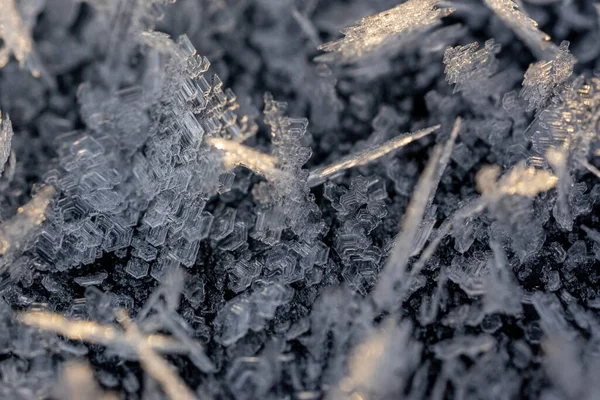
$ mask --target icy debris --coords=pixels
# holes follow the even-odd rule
[[[583,160],[579,160],[579,163],[590,172],[596,176],[596,177],[600,178],[600,169],[590,163],[586,160],[585,159]]]
[[[512,241],[519,251],[521,259],[525,259],[543,243],[544,236],[539,225],[533,223],[528,199],[555,187],[557,180],[556,176],[546,170],[538,170],[532,167],[527,167],[521,162],[499,179],[500,170],[498,166],[483,167],[475,178],[479,189],[483,193],[481,197],[468,202],[443,223],[432,238],[411,270],[411,275],[419,272],[432,257],[444,237],[463,225],[465,220],[471,218],[489,207],[499,221],[507,227],[516,239]],[[524,209],[518,211],[511,208],[515,204]]]
[[[0,51],[0,68],[4,67],[8,62],[11,54],[15,56],[21,67],[29,69],[34,77],[40,77],[42,72],[42,67],[33,48],[32,31],[35,18],[41,7],[32,7],[36,2],[16,2],[15,0],[2,0],[0,3],[0,36],[3,42]],[[19,11],[19,6],[24,6],[27,15],[23,18]],[[29,8],[26,3],[31,3]],[[37,2],[38,4],[43,4],[43,2]]]
[[[266,396],[274,382],[274,374],[278,368],[277,361],[262,356],[254,357],[239,357],[235,359],[227,373],[226,379],[236,399],[237,400],[249,400],[255,398],[263,398]]]
[[[563,41],[559,47],[554,59],[547,61],[542,61],[531,64],[525,74],[523,82],[523,88],[519,95],[529,103],[527,110],[530,111],[534,110],[539,111],[543,109],[548,103],[550,99],[564,89],[569,78],[571,77],[576,60],[569,52],[569,42]]]
[[[479,42],[476,42],[462,46],[450,47],[445,50],[443,61],[445,68],[446,79],[450,84],[455,84],[453,93],[476,90],[484,82],[497,72],[499,63],[495,56],[500,52],[501,46],[495,43],[494,38],[486,41],[483,49],[478,50],[479,46]]]
[[[444,295],[445,287],[447,283],[447,274],[443,269],[438,276],[436,286],[431,296],[427,295],[422,298],[421,305],[419,309],[419,314],[417,318],[419,322],[423,327],[434,323],[442,306]]]
[[[12,146],[12,138],[14,134],[11,121],[7,114],[4,119],[2,116],[2,112],[0,110],[0,175],[4,170],[5,166],[11,154]]]
[[[267,321],[273,318],[278,307],[289,302],[293,295],[293,290],[289,286],[273,282],[263,281],[257,281],[250,291],[245,292],[225,304],[219,312],[215,322],[218,332],[217,341],[225,346],[229,346],[233,344],[243,337],[250,329],[257,332],[263,330]]]
[[[485,283],[485,279],[489,273],[488,265],[485,259],[478,259],[474,257],[467,259],[461,256],[458,256],[453,259],[448,271],[448,278],[455,283],[470,297],[474,297],[482,295],[486,293]]]
[[[589,163],[588,158],[593,150],[598,144],[598,136],[596,132],[597,114],[600,109],[600,80],[595,77],[588,80],[583,77],[579,77],[574,80],[547,108],[540,112],[526,133],[532,140],[534,151],[540,156],[545,156],[547,162],[553,168],[558,179],[557,187],[558,197],[553,213],[560,226],[568,230],[572,229],[574,219],[586,211],[591,206],[588,199],[580,193],[583,188],[576,184],[573,179],[573,173],[583,167],[595,173],[595,167]]]
[[[341,30],[345,37],[341,39],[321,45],[318,49],[332,53],[318,57],[317,60],[327,62],[337,61],[350,63],[357,61],[362,57],[396,41],[403,43],[410,43],[420,34],[426,32],[440,23],[440,19],[450,14],[454,10],[447,8],[438,7],[439,0],[409,0],[391,9],[363,18],[354,26]]]
[[[374,245],[369,235],[380,224],[387,214],[387,209],[384,200],[387,196],[384,187],[384,181],[376,177],[367,178],[358,175],[351,180],[350,191],[343,187],[337,187],[328,181],[325,185],[324,197],[332,202],[332,207],[338,211],[337,216],[342,225],[335,235],[334,242],[334,249],[344,262],[344,268],[341,274],[351,287],[365,295],[371,286],[375,283],[382,252],[378,246]]]
[[[537,58],[548,60],[553,59],[558,50],[557,46],[550,42],[550,37],[538,29],[538,24],[523,11],[515,0],[484,0],[484,2],[496,15],[505,24],[527,45]]]
[[[292,9],[292,15],[294,19],[298,24],[306,36],[311,42],[315,47],[319,47],[322,42],[320,41],[318,32],[316,28],[307,16],[302,13],[296,9]]]
[[[198,398],[195,395],[180,378],[166,361],[155,352],[152,346],[144,337],[137,327],[129,321],[127,315],[122,311],[120,317],[122,325],[126,328],[125,334],[133,341],[138,343],[136,347],[138,357],[142,366],[156,381],[160,383],[164,391],[171,400],[179,399],[188,400],[194,400]]]
[[[429,128],[424,129],[414,133],[402,135],[388,141],[378,146],[364,150],[356,154],[352,154],[345,157],[341,160],[331,165],[316,168],[311,171],[308,181],[309,187],[317,186],[329,178],[334,176],[346,170],[357,166],[361,166],[377,160],[382,157],[428,135],[438,130],[441,126],[437,125]]]
[[[36,37],[44,47],[43,60],[66,59],[49,72],[61,76],[61,90],[49,89],[28,75],[22,80],[14,62],[1,72],[2,102],[27,143],[15,142],[15,153],[24,155],[15,170],[14,155],[1,182],[5,217],[46,165],[45,184],[56,188],[56,199],[47,205],[34,248],[24,245],[2,260],[21,275],[0,286],[0,398],[39,398],[49,393],[40,389],[53,380],[55,364],[64,356],[87,356],[88,346],[71,340],[81,337],[101,342],[89,349],[101,385],[125,391],[120,396],[163,399],[158,383],[121,362],[109,372],[115,357],[137,360],[161,382],[171,396],[186,397],[176,375],[199,382],[197,393],[206,398],[397,398],[514,398],[524,396],[590,398],[599,391],[585,380],[597,370],[599,328],[595,316],[574,306],[600,308],[593,265],[600,257],[594,206],[600,187],[589,187],[600,150],[596,127],[599,113],[597,78],[570,79],[572,60],[563,45],[552,60],[531,66],[521,100],[515,90],[524,70],[510,52],[523,49],[489,12],[483,2],[406,1],[390,11],[365,19],[341,41],[323,47],[332,51],[321,59],[355,61],[380,49],[378,63],[332,70],[307,63],[319,35],[331,35],[343,20],[382,7],[390,1],[319,1],[187,0],[165,15],[162,1],[94,0],[94,9],[69,0],[52,0],[37,20]],[[466,117],[460,143],[454,146],[460,123],[434,154],[408,207],[406,203],[422,164],[423,147],[390,162],[387,169],[399,195],[388,195],[385,178],[375,176],[332,177],[355,165],[372,175],[383,171],[365,164],[393,151],[406,137],[389,140],[400,128],[441,123],[445,128],[458,114]],[[597,24],[573,4],[532,7],[532,16],[545,24],[554,21],[553,34],[573,40],[573,54],[593,55],[579,67],[587,75],[598,50],[589,49]],[[64,311],[67,320],[52,325],[66,340],[30,327],[15,323],[9,311],[44,300],[33,308]],[[308,110],[311,120],[288,117],[285,104],[265,95],[264,122],[268,130],[253,140],[255,112],[223,85],[233,81],[238,95],[255,99],[268,89],[292,99],[290,116]],[[536,347],[557,328],[568,331],[571,324],[588,352],[541,356]],[[497,73],[497,46],[489,42],[481,51],[470,45],[449,49],[446,62],[461,96],[448,95],[440,56],[446,47],[481,40],[482,32],[508,45]],[[314,150],[317,159],[335,160],[352,148],[349,138],[362,138],[330,175],[303,167]],[[115,307],[136,311],[136,325],[123,330],[111,326]],[[459,23],[437,30],[445,4],[460,8]],[[529,20],[516,18],[517,32],[531,33],[533,47],[545,44]],[[513,269],[522,285],[556,293],[558,305],[525,292],[513,276]],[[474,197],[473,172],[484,161],[502,166],[486,168],[476,177],[482,196]],[[200,42],[224,81],[209,73],[210,63],[190,43]],[[146,347],[164,343],[153,350],[176,355],[173,369]],[[158,28],[190,34],[175,41],[152,29],[163,15]],[[403,307],[421,326],[396,325]],[[524,108],[540,96],[535,123],[525,131],[532,116]],[[487,1],[519,17],[511,3]],[[417,48],[398,59],[395,51],[409,44]],[[588,226],[568,232],[580,214]],[[59,50],[75,41],[85,52]],[[511,329],[523,330],[525,343],[510,336]],[[9,146],[2,146],[0,163],[10,157]],[[407,211],[393,251],[397,223]],[[563,372],[557,359],[578,366]],[[90,390],[96,388],[89,374],[81,377]],[[545,377],[539,363],[554,364]],[[541,322],[533,321],[531,305],[540,314]],[[450,158],[459,168],[445,173]],[[548,379],[556,383],[554,388],[539,388]],[[471,99],[465,92],[477,90],[481,96]],[[200,343],[210,344],[210,359]]]
[[[570,231],[573,227],[575,215],[573,213],[572,195],[574,194],[574,183],[568,167],[568,156],[567,149],[562,148],[559,150],[550,149],[547,153],[546,157],[550,165],[554,170],[558,178],[557,185],[557,200],[553,209],[553,215],[560,227]]]
[[[580,227],[586,232],[587,236],[597,244],[600,245],[600,232],[599,232],[584,225]],[[565,256],[566,258],[566,253]]]
[[[596,119],[592,116],[596,114],[600,108],[600,78],[594,77],[588,80],[583,77],[578,77],[562,92],[557,101],[553,102],[538,115],[528,130],[527,134],[531,135],[534,148],[540,155],[545,156],[551,150],[559,153],[566,152],[566,162],[569,169],[576,167],[576,163],[587,159],[594,144],[598,142],[598,138],[594,131],[594,126]]]
[[[78,277],[73,280],[79,285],[84,287],[89,286],[96,285],[100,285],[108,276],[109,275],[105,272],[100,272],[89,275]]]
[[[496,341],[491,335],[480,335],[478,336],[460,336],[456,338],[444,340],[434,346],[434,351],[437,357],[444,360],[455,358],[459,356],[467,356],[473,358],[482,353],[490,351],[495,347]]]
[[[441,53],[450,45],[458,42],[461,38],[465,36],[468,31],[467,27],[461,24],[457,23],[447,26],[443,26],[427,35],[422,41],[419,51],[425,54],[432,53]]]

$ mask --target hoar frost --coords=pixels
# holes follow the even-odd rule
[[[491,0],[331,0],[178,0],[0,0],[0,399],[312,399],[597,398],[600,336],[598,274],[600,231],[597,219],[600,195],[600,80],[592,73],[597,61],[598,7],[590,2]]]

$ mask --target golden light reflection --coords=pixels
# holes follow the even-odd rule
[[[157,350],[163,351],[173,347],[175,342],[162,335],[143,335],[130,320],[126,312],[122,309],[119,313],[119,319],[125,330],[120,330],[110,326],[101,325],[91,321],[83,321],[69,320],[58,314],[41,311],[26,312],[19,315],[19,320],[23,323],[40,329],[57,333],[71,339],[85,341],[91,343],[106,345],[124,345],[132,349],[136,354],[145,371],[160,383],[166,394],[173,400],[193,400],[197,397],[191,392],[167,362],[156,353]]]

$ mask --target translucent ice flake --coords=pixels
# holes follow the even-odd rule
[[[289,286],[278,283],[265,281],[259,281],[253,287],[251,291],[243,293],[225,304],[218,313],[215,322],[218,334],[217,341],[225,346],[230,346],[246,335],[250,329],[257,332],[263,330],[267,322],[274,318],[276,309],[280,306],[291,301],[294,291]]]
[[[74,277],[74,281],[79,285],[84,287],[89,286],[96,285],[100,285],[108,276],[109,275],[105,272],[100,272],[89,275],[75,278]]]
[[[550,42],[550,37],[538,29],[538,24],[525,13],[525,11],[520,9],[517,3],[513,0],[484,0],[484,2],[497,16],[506,25],[529,47],[536,57],[548,60],[553,58],[558,50],[557,46]]]
[[[345,157],[341,160],[331,165],[313,169],[310,174],[308,181],[309,187],[317,186],[329,178],[348,169],[358,166],[364,165],[377,160],[382,157],[430,134],[438,130],[441,126],[437,125],[429,128],[424,129],[414,133],[402,135],[390,140],[379,146],[364,150],[356,154],[352,154]]]
[[[125,272],[130,275],[134,278],[139,279],[143,278],[147,276],[149,271],[149,264],[141,259],[140,258],[132,257],[128,262],[126,267]]]
[[[317,60],[327,62],[333,61],[348,62],[355,62],[365,55],[375,51],[395,40],[402,42],[411,42],[417,35],[425,32],[439,24],[441,18],[450,14],[452,10],[438,7],[439,0],[409,0],[399,5],[380,13],[363,18],[354,26],[342,30],[345,38],[322,45],[318,49],[332,53],[318,57]]]

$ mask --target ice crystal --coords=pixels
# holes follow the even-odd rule
[[[364,165],[377,160],[385,155],[405,146],[434,132],[441,127],[438,125],[410,134],[401,135],[382,144],[362,151],[356,154],[352,154],[345,157],[341,160],[331,165],[316,168],[311,171],[308,182],[310,186],[315,186],[321,183],[328,178],[354,167]]]
[[[498,70],[498,62],[495,57],[500,51],[500,46],[496,44],[492,38],[485,43],[485,47],[478,51],[479,43],[475,42],[467,45],[448,48],[445,50],[443,63],[446,65],[445,72],[449,83],[455,84],[454,93],[458,92],[472,90],[480,86],[482,82],[490,78]]]
[[[345,37],[342,39],[321,45],[319,49],[333,54],[320,56],[319,61],[333,61],[352,62],[356,61],[365,55],[390,44],[393,40],[406,41],[414,40],[415,36],[429,30],[439,24],[441,18],[450,14],[452,9],[438,7],[439,0],[409,0],[383,12],[363,18],[354,26],[341,30]]]
[[[547,61],[541,61],[530,65],[525,75],[523,83],[523,88],[520,94],[529,104],[528,110],[541,110],[548,102],[551,97],[557,94],[564,88],[565,84],[570,77],[573,71],[573,67],[576,61],[574,57],[569,52],[569,42],[562,42],[554,59]]]

